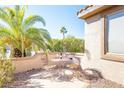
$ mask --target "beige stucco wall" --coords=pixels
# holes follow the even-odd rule
[[[34,56],[32,57],[19,58],[16,58],[12,59],[12,63],[15,68],[15,73],[28,71],[29,70],[42,68],[46,63],[47,65],[46,55],[43,53],[39,53]],[[57,58],[57,55],[61,54],[57,52],[52,52],[54,53],[49,53],[48,57],[48,61],[49,61],[54,58]],[[65,53],[68,55],[73,55],[78,58],[82,57],[84,55],[81,53]]]
[[[86,52],[83,58],[82,59],[81,64],[83,69],[86,68],[94,68],[98,70],[103,74],[104,78],[117,82],[124,85],[124,63],[117,62],[113,61],[105,60],[101,59],[101,37],[102,25],[102,21],[101,14],[96,14],[98,15],[95,15],[87,19],[85,23],[85,46]]]
[[[16,70],[15,68],[15,73],[28,71],[29,70],[42,68],[46,61],[45,59],[45,55],[41,54],[38,54],[32,57],[18,58],[12,59],[12,64],[15,66]]]

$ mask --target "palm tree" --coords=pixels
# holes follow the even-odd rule
[[[63,35],[63,40],[65,37],[65,33],[66,35],[67,31],[65,27],[63,27],[60,29],[60,33],[64,34]]]
[[[63,42],[62,40],[63,46],[63,52],[65,52],[65,46],[64,48],[65,44],[64,43],[65,35],[67,32],[66,28],[64,26],[60,29],[60,33],[62,33],[63,37]]]
[[[51,38],[49,32],[45,29],[41,28],[37,28],[33,26],[36,22],[41,22],[45,27],[45,21],[41,16],[35,15],[30,15],[27,17],[25,17],[25,11],[27,10],[27,6],[16,6],[13,8],[6,7],[0,8],[0,20],[2,20],[2,23],[0,23],[0,46],[4,46],[2,47],[8,46],[10,47],[12,52],[15,57],[23,57],[25,53],[26,50],[29,50],[33,47],[31,46],[38,47],[39,49],[41,48],[45,50],[47,45],[49,45],[51,40]]]

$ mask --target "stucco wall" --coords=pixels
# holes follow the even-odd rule
[[[83,58],[82,57],[82,61],[81,64],[83,69],[86,68],[93,68],[98,70],[103,74],[104,78],[111,80],[124,85],[124,63],[117,62],[115,61],[105,60],[101,59],[101,31],[103,31],[102,28],[102,21],[101,14],[96,14],[98,15],[95,15],[87,19],[85,23],[85,46],[86,52]]]
[[[32,57],[19,58],[16,58],[12,59],[12,63],[16,69],[15,68],[15,73],[28,71],[29,70],[42,68],[46,63],[47,65],[46,55],[43,53],[39,53],[34,56]],[[54,53],[49,53],[48,57],[48,61],[49,61],[53,58],[57,58],[58,56],[57,55],[61,54],[57,52],[52,52]],[[78,58],[82,57],[83,55],[83,53],[65,53],[68,55],[73,55]]]
[[[38,54],[32,57],[18,58],[12,59],[12,64],[15,66],[16,70],[15,68],[15,73],[22,72],[29,70],[35,69],[42,68],[46,61],[45,56],[44,54]]]

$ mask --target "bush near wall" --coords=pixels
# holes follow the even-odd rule
[[[15,68],[13,66],[11,61],[9,60],[0,60],[0,87],[3,87],[4,85],[12,80],[13,73]]]
[[[52,51],[57,52],[62,52],[63,50],[63,46],[65,48],[66,52],[75,52],[84,53],[84,40],[82,39],[76,38],[72,36],[69,36],[64,39],[65,40],[59,39],[53,39],[52,42],[53,40]],[[63,44],[64,41],[64,46]]]

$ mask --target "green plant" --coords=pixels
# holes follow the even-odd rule
[[[60,30],[60,33],[64,34],[63,35],[63,40],[65,37],[66,32],[67,34],[67,29],[64,27],[63,26]]]
[[[0,60],[0,87],[3,87],[6,83],[11,82],[13,75],[13,73],[15,69],[13,65],[12,64],[11,60]]]
[[[25,18],[25,13],[27,9],[27,7],[25,6],[19,6],[17,5],[13,8],[6,7],[0,8],[0,19],[2,22],[0,24],[0,46],[4,48],[4,47],[9,46],[11,48],[11,52],[14,56],[15,57],[22,57],[26,54],[25,51],[25,50],[29,50],[37,47],[38,49],[42,48],[42,49],[46,48],[46,47],[49,43],[51,39],[49,32],[46,29],[40,28],[35,27],[34,24],[37,22],[41,22],[41,25],[42,23],[44,27],[46,25],[45,21],[41,16],[37,15],[30,15],[26,17]]]
[[[84,52],[84,40],[82,39],[76,38],[73,36],[68,36],[68,37],[64,39],[65,44],[65,48],[67,51],[68,52]]]
[[[63,47],[62,40],[60,39],[52,39],[52,51],[58,52],[62,52],[63,51]]]
[[[78,53],[82,52],[83,54],[84,50],[84,40],[82,39],[77,38],[73,36],[67,36],[64,40],[65,45],[64,46],[66,50],[66,52],[80,52]],[[63,43],[62,45],[63,40],[61,39],[52,39],[52,43],[53,41],[52,46],[53,47],[52,51],[57,52],[62,52],[63,48]]]
[[[47,49],[45,50],[46,60],[47,65],[49,61],[49,50]]]
[[[67,34],[67,29],[64,27],[63,26],[60,30],[60,34],[61,32],[63,36],[62,45],[63,43],[63,52],[66,52],[65,47],[65,41],[64,43],[65,36],[66,32]]]

